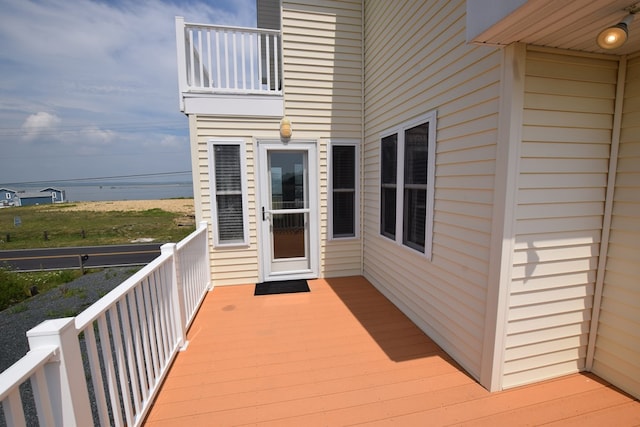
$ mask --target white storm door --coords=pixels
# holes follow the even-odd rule
[[[285,144],[278,142],[259,142],[259,181],[260,201],[258,215],[261,241],[262,281],[298,279],[318,277],[318,229],[316,143],[292,142]]]

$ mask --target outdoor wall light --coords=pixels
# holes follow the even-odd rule
[[[291,138],[292,134],[292,129],[290,120],[286,117],[283,117],[280,123],[280,135],[282,139],[287,140]]]
[[[640,8],[637,3],[636,5],[629,7],[625,9],[629,14],[620,22],[601,31],[597,37],[597,43],[601,48],[610,50],[621,47],[627,41],[629,30],[629,26],[633,20],[636,12],[640,11]]]

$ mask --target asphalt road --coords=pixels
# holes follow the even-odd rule
[[[14,270],[27,271],[53,270],[75,268],[80,268],[82,264],[86,268],[137,265],[145,265],[160,255],[160,243],[151,244],[139,244],[81,247],[55,248],[32,249],[5,251],[0,251],[0,266],[7,266]]]

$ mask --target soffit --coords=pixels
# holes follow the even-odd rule
[[[601,30],[619,22],[628,14],[624,9],[635,4],[639,0],[530,0],[505,18],[495,24],[473,39],[473,42],[502,45],[518,42],[542,46],[598,53],[606,53],[619,55],[640,52],[640,13],[637,14],[629,29],[629,38],[623,47],[613,50],[606,50],[599,47],[596,42],[596,37]]]

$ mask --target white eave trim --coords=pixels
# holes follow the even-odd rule
[[[184,93],[183,96],[184,108],[183,112],[188,115],[193,114],[229,116],[254,117],[282,117],[284,112],[284,100],[282,96],[273,96],[225,94],[216,95],[210,94]]]

